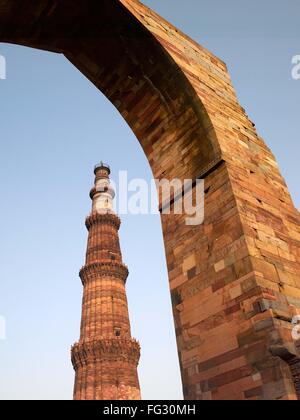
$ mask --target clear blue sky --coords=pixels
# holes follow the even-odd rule
[[[0,315],[5,316],[7,324],[7,340],[0,342],[0,399],[71,399],[74,376],[69,355],[70,345],[78,339],[82,289],[77,273],[84,262],[87,234],[83,222],[90,209],[89,190],[93,181],[92,167],[101,159],[109,162],[114,172],[125,169],[131,177],[151,178],[150,168],[136,139],[119,114],[100,92],[62,56],[21,47],[0,44],[0,53],[7,59],[7,81],[0,80],[0,230],[1,234],[0,249],[1,280],[0,285]],[[300,80],[296,81],[291,78],[291,57],[300,53],[299,0],[246,0],[211,1],[187,0],[145,0],[145,3],[224,60],[227,64],[241,103],[276,156],[296,204],[300,207],[299,176],[299,126]],[[142,355],[139,371],[143,397],[149,399],[176,399],[182,396],[162,237],[159,216],[123,216],[123,225],[120,231],[124,260],[129,267],[128,293],[133,335],[141,341]]]

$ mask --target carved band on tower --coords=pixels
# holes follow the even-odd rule
[[[113,201],[115,193],[109,181],[110,170],[109,166],[101,162],[95,169],[95,185],[90,194],[92,201],[92,212],[86,220],[86,226],[89,231],[85,266],[80,270],[80,277],[84,288],[83,295],[80,341],[72,347],[72,363],[76,373],[75,377],[74,400],[137,400],[141,398],[137,369],[140,356],[140,345],[136,340],[132,339],[131,334],[125,285],[128,274],[128,268],[123,264],[119,241],[118,231],[120,227],[120,220],[113,210]]]

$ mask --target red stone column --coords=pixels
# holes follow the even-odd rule
[[[83,293],[81,328],[80,339],[72,348],[72,362],[76,373],[74,391],[74,400],[135,400],[140,399],[140,392],[137,368],[140,356],[140,344],[131,337],[130,325],[125,285],[128,274],[128,269],[123,263],[120,249],[118,233],[120,225],[120,219],[113,211],[111,205],[114,193],[109,186],[109,168],[101,164],[96,170],[96,178],[95,187],[92,191],[93,209],[91,214],[86,221],[86,226],[89,232],[85,266],[80,270],[80,277],[84,288]]]

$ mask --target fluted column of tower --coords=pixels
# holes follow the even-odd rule
[[[72,361],[75,373],[74,400],[140,400],[140,390],[137,371],[140,354],[140,347],[137,341],[131,338],[131,334],[125,285],[128,274],[128,270],[122,261],[118,232],[120,225],[120,220],[113,210],[113,201],[115,193],[110,184],[109,176],[110,172],[109,166],[102,163],[95,168],[95,184],[90,194],[92,201],[92,210],[90,215],[86,220],[86,226],[89,232],[85,265],[80,272],[83,288],[82,314],[80,340],[72,348]]]

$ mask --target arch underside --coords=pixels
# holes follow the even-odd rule
[[[209,118],[199,98],[184,74],[172,58],[149,31],[118,1],[114,0],[65,2],[43,1],[35,0],[28,5],[24,2],[21,6],[16,2],[3,2],[0,13],[0,41],[18,44],[64,54],[116,107],[132,129],[144,150],[156,178],[167,177],[195,178],[220,155],[217,143],[207,139],[203,122],[211,129]],[[194,166],[190,165],[191,152],[194,156]],[[172,158],[166,163],[167,157],[172,148]],[[161,171],[161,160],[164,160],[164,171]],[[178,153],[174,153],[174,142]]]

